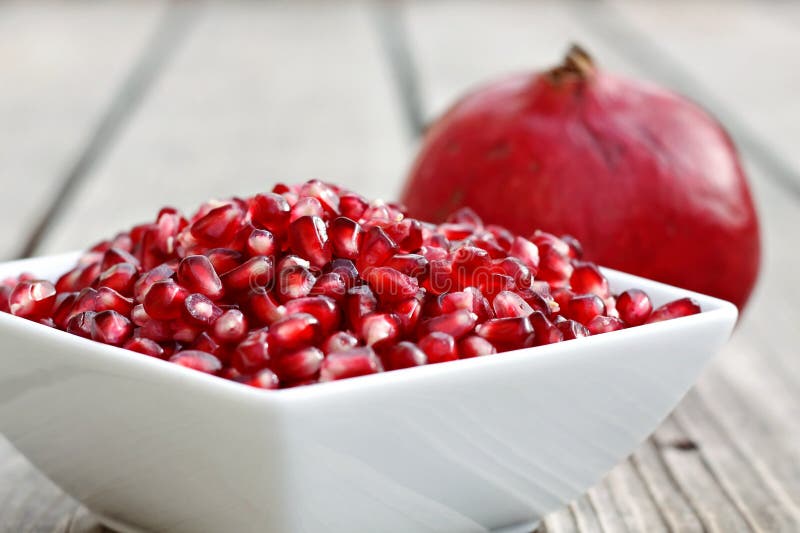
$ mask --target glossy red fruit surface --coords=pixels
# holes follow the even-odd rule
[[[412,216],[437,222],[462,205],[471,207],[488,222],[502,225],[524,236],[538,229],[575,236],[583,243],[586,258],[606,266],[727,299],[743,308],[758,276],[760,251],[759,225],[745,174],[733,143],[720,124],[697,105],[676,94],[645,82],[618,77],[599,70],[585,52],[574,46],[561,66],[551,70],[506,77],[469,93],[428,129],[402,197]]]

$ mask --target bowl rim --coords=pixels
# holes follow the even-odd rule
[[[691,297],[701,305],[702,312],[698,314],[548,345],[520,349],[501,353],[499,357],[477,357],[415,367],[286,389],[267,390],[253,387],[217,376],[182,367],[168,361],[87,339],[0,311],[0,327],[19,330],[29,336],[42,335],[55,341],[71,343],[74,349],[85,352],[89,357],[103,358],[100,362],[144,372],[157,372],[181,382],[204,388],[211,388],[210,392],[231,394],[238,398],[273,404],[320,399],[330,396],[381,388],[388,384],[429,379],[460,371],[474,371],[481,368],[508,365],[529,357],[546,357],[579,350],[589,344],[611,343],[645,337],[657,333],[679,332],[688,327],[723,322],[733,327],[738,317],[738,310],[735,305],[727,301],[601,266],[612,285],[626,285],[650,292],[668,293],[670,299]],[[75,252],[0,263],[0,277],[55,261],[66,261],[77,256]]]

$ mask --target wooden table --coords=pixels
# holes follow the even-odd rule
[[[112,231],[152,217],[163,203],[189,209],[208,197],[267,190],[274,181],[325,177],[384,198],[396,195],[421,131],[453,98],[474,83],[505,72],[554,64],[572,39],[586,45],[606,68],[664,83],[701,101],[730,127],[743,152],[763,220],[766,254],[759,288],[732,341],[694,389],[648,441],[585,496],[547,517],[541,529],[549,532],[800,531],[800,311],[797,266],[800,223],[800,65],[800,5],[789,3],[647,3],[630,1],[586,2],[330,2],[210,4],[135,0],[126,2],[25,2],[0,4],[0,217],[0,256],[7,258],[82,248]],[[101,530],[90,514],[55,487],[0,438],[0,532]]]

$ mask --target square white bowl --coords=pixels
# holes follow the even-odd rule
[[[553,345],[279,391],[258,390],[135,353],[84,339],[0,312],[0,431],[45,474],[112,526],[124,530],[192,532],[445,532],[528,531],[546,514],[580,495],[645,439],[685,394],[706,364],[729,337],[738,315],[735,307],[727,302],[607,269],[614,291],[637,287],[647,291],[657,305],[688,295],[698,300],[702,314]],[[0,264],[0,278],[26,271],[52,279],[75,263],[75,253]]]

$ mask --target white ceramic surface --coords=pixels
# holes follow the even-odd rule
[[[614,290],[641,286],[658,304],[690,294],[702,304],[703,314],[549,346],[287,390],[264,392],[61,332],[0,312],[0,431],[51,479],[110,523],[146,531],[217,532],[471,532],[530,530],[540,517],[581,494],[636,447],[674,407],[731,332],[738,314],[732,304],[606,269]],[[0,278],[26,270],[51,279],[73,264],[74,254],[0,264]]]

